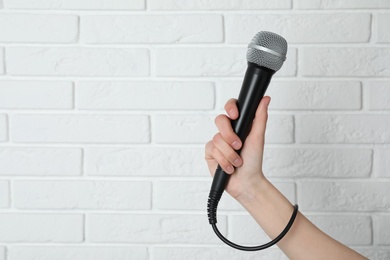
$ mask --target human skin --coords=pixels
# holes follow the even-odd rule
[[[231,125],[231,120],[237,119],[239,115],[235,99],[231,99],[226,103],[225,108],[227,115],[220,115],[216,117],[215,122],[219,132],[205,145],[205,158],[212,177],[219,164],[226,173],[231,174],[226,190],[235,199],[246,209],[271,239],[277,237],[285,227],[291,217],[293,210],[293,206],[283,195],[265,176],[262,169],[266,126],[268,117],[268,107],[271,97],[265,96],[258,106],[251,130],[239,155],[235,152],[243,146],[239,138],[234,132]],[[278,247],[291,259],[366,259],[366,258],[324,233],[306,218],[302,213],[299,212],[292,227],[282,240],[277,243]]]

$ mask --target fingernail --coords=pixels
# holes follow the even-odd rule
[[[234,163],[235,166],[238,166],[240,163],[240,159],[235,159],[233,163]]]
[[[234,169],[232,166],[228,166],[227,169],[227,173],[233,173]]]
[[[232,117],[236,117],[237,115],[235,111],[235,109],[234,111],[233,109],[229,111],[229,115]]]
[[[238,149],[240,148],[240,143],[238,141],[234,141],[232,144],[233,148]]]

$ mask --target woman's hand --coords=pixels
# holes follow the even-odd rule
[[[244,196],[250,195],[252,190],[264,179],[262,168],[264,144],[264,139],[268,114],[268,107],[271,97],[265,96],[261,101],[257,109],[251,130],[246,140],[240,156],[235,152],[242,147],[241,139],[234,133],[230,121],[238,118],[238,110],[236,104],[237,99],[231,99],[226,103],[225,108],[228,116],[224,115],[216,116],[215,123],[219,131],[206,145],[205,150],[205,158],[208,164],[209,170],[213,177],[218,164],[220,165],[225,172],[232,175],[225,190],[232,196],[238,200]]]

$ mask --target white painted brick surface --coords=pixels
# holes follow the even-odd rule
[[[7,175],[14,176],[18,175],[31,176],[67,176],[82,175],[82,153],[81,149],[75,148],[49,148],[27,147],[0,147],[0,175]]]
[[[0,108],[13,109],[71,109],[73,106],[73,86],[72,82],[34,81],[16,81],[7,80],[5,81],[0,81]]]
[[[83,237],[84,219],[82,214],[49,214],[11,213],[7,214],[2,212],[0,215],[0,241],[3,242],[26,243],[30,242],[63,243],[69,242],[73,243],[82,242],[84,238]]]
[[[137,148],[129,148],[121,147],[119,148],[86,148],[84,157],[85,165],[85,170],[87,175],[111,176],[178,176],[182,177],[197,176],[209,176],[208,169],[204,159],[204,148],[172,147],[159,147]]]
[[[150,209],[151,193],[151,184],[147,182],[109,181],[16,181],[13,186],[14,202],[14,207],[22,209],[104,209],[132,210],[135,209]]]
[[[368,83],[369,95],[369,108],[372,110],[390,110],[390,81],[372,81]]]
[[[388,61],[390,58],[390,48],[358,48],[360,47],[352,48],[326,47],[317,47],[309,48],[302,48],[300,59],[301,67],[300,71],[302,75],[307,76],[354,76],[379,77],[390,76],[390,69],[388,65]]]
[[[86,235],[87,241],[94,242],[108,242],[131,243],[146,243],[150,244],[157,243],[161,244],[178,243],[214,244],[219,243],[218,239],[210,228],[204,215],[181,215],[177,214],[173,215],[162,215],[156,214],[152,215],[106,214],[92,214],[87,217],[89,223]],[[226,218],[221,215],[218,219],[218,226],[221,232],[226,232]]]
[[[272,81],[267,90],[266,95],[270,96],[272,100],[269,106],[269,110],[304,110],[308,109],[317,110],[341,110],[348,109],[355,110],[361,108],[361,82],[339,81],[281,81]],[[220,85],[217,108],[222,109],[229,98],[238,98],[242,83],[242,81],[222,81]]]
[[[386,8],[390,8],[390,3],[386,0],[345,0],[341,1],[337,0],[295,0],[294,2],[296,7],[300,9],[372,9],[379,8],[377,9]]]
[[[238,96],[247,67],[247,45],[257,31],[264,30],[279,33],[289,42],[287,59],[272,81],[266,94],[272,97],[267,130],[263,169],[265,175],[321,229],[373,260],[390,260],[389,224],[390,196],[390,94],[389,90],[390,66],[390,0],[277,0],[273,1],[233,0],[196,1],[182,0],[0,0],[0,260],[122,260],[126,259],[157,260],[288,259],[277,247],[261,252],[243,252],[227,247],[216,237],[207,221],[206,207],[211,178],[204,157],[204,146],[216,133],[215,116],[223,112],[227,100]],[[219,206],[218,227],[233,241],[245,244],[258,244],[269,240],[250,218],[240,204],[225,193]]]
[[[0,260],[6,260],[6,248],[4,247],[0,247]],[[1,7],[1,3],[0,1],[0,5]]]
[[[251,10],[274,9],[291,9],[291,0],[281,0],[268,2],[268,1],[234,0],[226,1],[222,0],[208,1],[172,0],[158,1],[160,0],[152,0],[148,3],[150,3],[152,10],[241,10]]]
[[[167,110],[200,110],[213,109],[215,97],[214,91],[214,84],[210,82],[174,82],[170,81],[150,82],[133,81],[131,82],[100,82],[81,82],[76,85],[76,102],[79,109],[97,109],[101,110],[110,109],[122,109],[141,110],[145,109],[158,110],[166,109]]]
[[[82,41],[89,43],[205,43],[222,42],[223,38],[223,23],[221,15],[144,15],[131,16],[105,15],[103,16],[89,16],[83,17],[83,21],[81,25],[82,35]]]
[[[374,150],[374,166],[373,170],[376,177],[390,177],[390,159],[389,161],[390,155],[390,149],[381,149],[379,148]]]
[[[66,47],[62,48],[30,47],[11,47],[6,50],[7,69],[7,73],[11,75],[51,76],[145,76],[149,76],[149,54],[147,50],[143,49],[115,48],[72,48]]]
[[[328,42],[332,43],[345,42],[368,42],[370,35],[370,14],[352,14],[345,13],[341,14],[311,14],[303,15],[299,14],[293,15],[263,15],[226,15],[227,42],[232,43],[248,43],[259,30],[268,30],[284,36],[288,43],[323,43]],[[325,22],[328,26],[322,26]]]
[[[207,247],[198,247],[156,247],[152,248],[151,253],[154,260],[164,260],[168,259],[173,260],[178,260],[191,258],[195,259],[198,258],[204,260],[218,260],[235,259],[248,260],[267,259],[272,259],[285,260],[289,259],[278,249],[272,248],[265,250],[253,252],[248,252],[236,250],[226,247],[217,247],[213,248]]]
[[[376,240],[376,244],[382,245],[386,245],[386,246],[390,245],[390,233],[388,232],[390,229],[390,217],[388,216],[377,216],[374,218],[375,224],[375,230],[374,230],[377,235]]]
[[[378,14],[377,17],[377,32],[376,30],[377,38],[377,42],[382,43],[389,43],[390,41],[390,33],[388,29],[390,22],[390,14]]]
[[[390,117],[387,115],[368,115],[363,114],[359,115],[302,115],[297,118],[297,131],[298,141],[301,143],[390,143]]]
[[[61,260],[108,260],[141,259],[148,259],[148,255],[147,248],[143,247],[134,247],[112,246],[48,246],[44,247],[40,246],[15,246],[10,249],[10,258],[14,260],[32,260],[36,259],[43,260],[54,260],[52,259]]]
[[[147,116],[143,115],[42,115],[24,114],[22,115],[15,115],[12,120],[11,127],[13,133],[12,138],[14,142],[37,143],[129,143],[145,143],[149,142],[149,121]],[[29,132],[24,130],[29,128]]]
[[[36,15],[30,14],[0,14],[0,24],[3,24],[0,28],[0,42],[14,42],[19,43],[19,42],[42,43],[67,43],[76,42],[78,35],[78,17],[74,15],[57,15],[51,14],[47,15],[41,14]]]
[[[8,181],[0,180],[0,209],[9,207],[10,201],[10,194],[9,183]],[[0,254],[1,256],[1,252]]]
[[[247,68],[246,53],[246,49],[242,48],[227,48],[223,47],[213,48],[206,48],[200,47],[198,48],[161,48],[157,50],[156,57],[156,74],[159,76],[173,76],[186,77],[190,76],[201,77],[211,77],[216,76],[220,77],[233,76],[243,76]],[[288,52],[286,64],[277,72],[276,76],[294,76],[296,72],[296,51],[294,48],[290,48]]]
[[[5,70],[4,64],[5,66],[5,61],[4,48],[0,48],[0,75],[3,74],[4,74]]]
[[[7,116],[4,114],[0,114],[0,142],[4,142],[7,141],[8,137],[8,123]]]
[[[154,205],[157,209],[168,210],[173,210],[177,209],[184,210],[206,210],[206,203],[204,203],[204,198],[207,197],[211,187],[210,181],[205,182],[183,181],[162,181],[155,184],[154,189]],[[243,210],[243,207],[236,201],[226,194],[221,199],[218,209],[225,210]],[[293,183],[274,183],[275,185],[290,201],[295,202],[295,187]]]
[[[292,149],[285,149],[265,149],[264,156],[264,163],[263,170],[266,176],[273,177],[299,177],[322,178],[365,178],[370,177],[373,163],[372,160],[372,151],[368,149],[327,149],[323,148],[319,149],[302,148]]]
[[[298,202],[302,210],[321,211],[327,210],[328,211],[388,211],[390,208],[390,197],[389,182],[382,182],[378,181],[374,182],[370,181],[360,182],[347,182],[343,181],[337,182],[326,181],[322,182],[303,182],[298,185]]]
[[[143,10],[145,7],[145,0],[135,0],[131,1],[123,0],[113,0],[109,1],[101,0],[58,0],[54,1],[48,0],[4,0],[6,8],[17,9],[67,9],[76,10],[80,9],[87,10]]]
[[[160,115],[155,117],[153,123],[158,131],[153,133],[153,138],[155,142],[160,143],[205,143],[210,140],[211,140],[215,132],[216,127],[214,124],[214,120],[215,116],[187,115],[188,116],[178,115]],[[269,118],[268,125],[269,131],[266,132],[266,140],[271,143],[292,143],[294,140],[294,125],[292,116],[276,115]]]

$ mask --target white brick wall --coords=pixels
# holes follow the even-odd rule
[[[267,30],[282,34],[289,43],[287,60],[272,82],[267,93],[272,99],[266,138],[264,172],[291,202],[299,204],[302,212],[327,233],[373,260],[390,259],[390,82],[390,0],[217,0],[213,1],[169,0],[0,0],[0,260],[122,260],[126,259],[157,260],[287,259],[279,249],[273,248],[263,252],[242,252],[228,248],[215,236],[206,219],[207,194],[211,181],[204,158],[204,144],[215,134],[214,117],[221,113],[227,100],[238,95],[246,68],[246,46],[257,31]],[[220,204],[219,229],[235,242],[255,244],[269,240],[238,203],[225,194]]]

